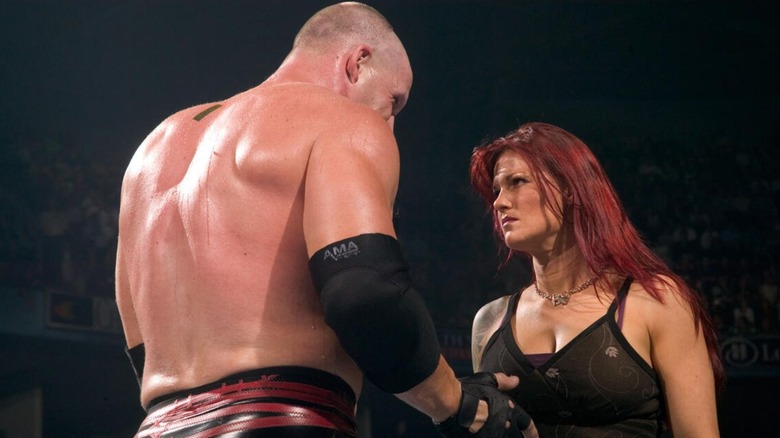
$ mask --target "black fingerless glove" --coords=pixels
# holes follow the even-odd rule
[[[470,376],[460,378],[462,393],[457,413],[441,423],[435,423],[436,428],[444,438],[463,437],[475,438],[480,437],[512,437],[523,438],[522,431],[529,427],[531,420],[530,416],[514,402],[514,408],[511,408],[509,402],[511,398],[499,390],[497,380],[492,373],[481,372]],[[478,406],[480,400],[485,400],[489,407],[489,415],[483,427],[476,433],[471,433],[468,429],[475,420]],[[506,428],[506,422],[510,422],[510,428]]]

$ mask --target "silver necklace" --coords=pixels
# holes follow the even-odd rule
[[[565,305],[569,302],[571,295],[572,295],[585,289],[592,285],[593,283],[599,276],[598,273],[580,285],[561,293],[551,294],[540,291],[537,286],[536,282],[533,284],[535,292],[537,295],[552,302],[554,306]]]

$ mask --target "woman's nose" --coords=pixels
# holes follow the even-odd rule
[[[509,206],[509,204],[506,198],[503,194],[503,191],[500,191],[496,197],[496,198],[493,203],[493,207],[495,210],[500,212],[506,210]]]

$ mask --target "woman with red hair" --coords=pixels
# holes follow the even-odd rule
[[[592,152],[580,139],[559,127],[542,123],[528,123],[507,135],[473,150],[470,169],[471,183],[492,210],[495,231],[509,250],[509,257],[522,254],[532,262],[532,283],[513,295],[502,297],[482,307],[474,319],[472,342],[474,371],[502,372],[520,377],[520,385],[510,393],[533,418],[541,437],[658,436],[667,425],[676,438],[719,436],[715,398],[725,379],[715,332],[700,297],[647,247],[628,218],[606,174]]]

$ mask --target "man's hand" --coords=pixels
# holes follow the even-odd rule
[[[537,438],[538,434],[530,416],[512,401],[510,397],[502,392],[513,389],[519,382],[517,377],[510,377],[500,373],[479,373],[459,379],[463,388],[458,411],[451,417],[443,422],[435,425],[444,438],[463,437],[514,437]]]

